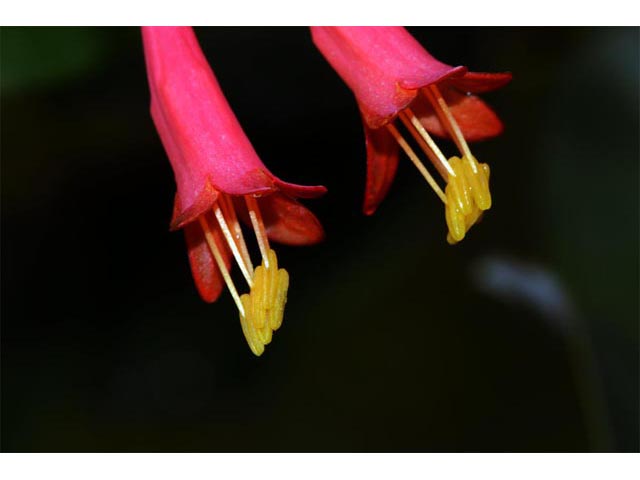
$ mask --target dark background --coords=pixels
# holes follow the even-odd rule
[[[227,292],[212,306],[200,300],[192,283],[182,234],[168,232],[174,192],[173,174],[148,113],[149,95],[138,29],[1,29],[2,64],[2,451],[531,451],[638,450],[638,61],[639,29],[410,28],[417,39],[442,61],[480,71],[513,71],[513,84],[485,96],[507,125],[503,136],[472,147],[477,157],[491,165],[494,207],[459,246],[447,246],[443,207],[410,163],[403,158],[388,198],[372,218],[361,215],[366,156],[360,120],[352,94],[315,49],[306,28],[196,28],[196,33],[229,101],[262,160],[278,176],[294,183],[327,185],[330,194],[306,204],[320,217],[328,233],[326,243],[307,248],[278,247],[279,259],[292,278],[284,324],[261,359],[252,356],[244,340],[234,305]]]

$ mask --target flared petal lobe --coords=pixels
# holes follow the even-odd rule
[[[320,222],[314,214],[295,199],[280,193],[275,193],[257,199],[262,215],[268,239],[279,243],[294,246],[312,245],[321,242],[325,237],[325,232]],[[248,212],[245,204],[239,197],[234,203],[241,218],[246,224],[250,223]]]
[[[512,78],[511,73],[491,73],[467,72],[462,76],[451,77],[439,83],[438,87],[452,114],[458,124],[465,139],[470,142],[488,139],[501,134],[503,130],[503,124],[497,115],[477,94],[488,92],[500,88],[510,82]],[[438,117],[433,107],[421,92],[419,99],[410,106],[428,132],[441,137],[449,137],[447,130]]]
[[[467,71],[464,67],[452,67],[434,59],[403,27],[311,27],[313,41],[324,56],[354,93],[366,123],[371,128],[378,128],[385,124],[397,113],[411,103],[416,96],[419,88],[441,81],[451,76],[462,75]]]
[[[214,257],[206,241],[205,234],[200,226],[197,222],[188,224],[184,228],[185,236],[190,266],[197,289],[202,299],[207,302],[211,303],[217,300],[225,286],[224,281],[219,269],[216,264]],[[231,264],[231,254],[219,229],[213,229],[212,232],[216,245],[221,254],[228,270]],[[211,213],[207,213],[206,216],[210,225],[215,225],[215,219]]]
[[[477,72],[467,72],[464,76],[451,78],[447,82],[453,87],[462,92],[476,94],[484,93],[498,89],[509,83],[512,79],[512,74],[508,72],[495,73]]]
[[[504,125],[497,115],[480,97],[463,93],[449,86],[448,81],[439,87],[451,113],[455,119],[465,139],[470,142],[483,140],[494,137],[502,133]],[[412,104],[413,113],[419,118],[421,123],[428,132],[443,138],[451,138],[447,130],[440,120],[433,107],[425,100]]]
[[[366,215],[372,215],[376,210],[378,206],[386,196],[393,181],[397,170],[399,148],[397,142],[386,128],[372,129],[364,122],[367,158],[367,174],[363,210]]]

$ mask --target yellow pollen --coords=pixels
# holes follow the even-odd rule
[[[259,357],[264,352],[265,346],[271,342],[273,333],[282,325],[290,277],[285,269],[279,269],[276,253],[270,248],[263,220],[256,199],[250,196],[245,197],[250,219],[262,257],[262,264],[254,269],[231,198],[225,194],[220,194],[218,201],[214,204],[212,210],[217,221],[217,225],[210,225],[205,216],[201,214],[199,221],[212,254],[238,309],[243,333],[252,352]],[[219,228],[250,289],[249,293],[239,295],[224,261],[213,234],[213,228]]]
[[[254,354],[259,357],[264,351],[264,347],[271,342],[273,332],[281,326],[286,302],[289,283],[289,276],[286,270],[278,269],[276,253],[271,249],[267,252],[268,260],[268,267],[265,261],[255,269],[253,285],[249,294],[242,295],[241,300],[244,307],[244,313],[240,313],[241,326],[248,344]]]
[[[478,164],[474,157],[469,158],[465,157],[461,159],[457,157],[451,157],[448,162],[456,174],[450,177],[446,190],[447,202],[445,206],[445,217],[449,232],[447,238],[448,243],[454,244],[462,240],[467,232],[481,217],[483,212],[491,207],[491,196],[489,190],[489,180],[490,170],[487,164]]]

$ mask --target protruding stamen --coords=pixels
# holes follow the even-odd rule
[[[251,351],[259,357],[264,351],[265,346],[271,342],[274,331],[278,329],[282,323],[289,281],[288,273],[283,269],[279,269],[275,252],[270,249],[265,226],[256,199],[251,196],[244,196],[263,262],[254,270],[231,198],[225,194],[221,194],[211,208],[217,221],[217,225],[210,225],[204,214],[198,218],[210,250],[239,311],[241,327]],[[220,250],[213,232],[221,232],[225,240],[250,287],[250,292],[240,296],[233,282]]]
[[[251,287],[253,283],[252,276],[254,275],[249,270],[235,240],[225,219],[222,211],[217,201],[214,205],[213,210],[216,218],[219,224],[223,234],[238,264],[240,269],[248,284]]]
[[[389,123],[386,126],[395,139],[426,180],[437,195],[439,196],[443,203],[447,204],[447,199],[444,193],[415,153],[393,124]]]
[[[433,107],[440,121],[459,150],[462,158],[452,157],[449,161],[449,166],[456,173],[450,176],[445,190],[447,199],[445,215],[449,231],[447,239],[450,244],[456,243],[463,239],[468,229],[482,217],[482,212],[491,208],[491,195],[489,189],[489,167],[485,164],[479,164],[473,156],[458,124],[437,86],[435,84],[421,90]]]
[[[245,313],[244,308],[234,284],[220,252],[216,244],[215,239],[208,223],[204,215],[200,215],[198,218],[201,226],[205,235],[206,240],[209,247],[219,268],[227,287],[229,290],[242,317]]]
[[[249,272],[251,277],[253,276],[253,266],[243,234],[242,229],[236,214],[231,197],[227,195],[220,195],[219,199],[220,201],[220,205],[234,236],[235,241],[239,248],[246,267]]]
[[[404,111],[400,112],[400,118],[406,127],[411,133],[422,149],[429,158],[444,180],[447,180],[449,175],[456,175],[442,152],[415,115],[410,108],[406,108]]]
[[[428,87],[428,89],[423,89],[429,101],[434,108],[440,120],[443,124],[456,144],[461,154],[470,159],[472,156],[471,152],[458,124],[436,85],[434,84]]]
[[[248,209],[251,222],[255,232],[262,258],[266,266],[269,266],[268,256],[269,244],[266,232],[260,211],[256,199],[248,194],[245,199]]]

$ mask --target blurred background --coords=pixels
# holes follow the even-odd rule
[[[139,30],[131,28],[5,28],[1,29],[2,302],[2,451],[638,451],[638,284],[639,30],[618,28],[409,28],[410,32],[439,60],[479,71],[512,71],[513,83],[485,97],[507,126],[503,136],[471,147],[479,160],[491,164],[494,207],[459,246],[447,245],[443,207],[409,161],[402,156],[394,186],[374,217],[361,215],[365,175],[365,149],[360,119],[352,94],[316,50],[306,28],[196,28],[197,35],[231,105],[264,163],[278,176],[294,183],[327,185],[330,194],[306,203],[326,226],[327,241],[311,248],[278,247],[279,260],[292,277],[284,323],[261,358],[253,357],[242,335],[236,309],[227,291],[215,305],[202,302],[193,286],[182,233],[168,231],[175,189],[172,171],[149,115],[149,95]]]

